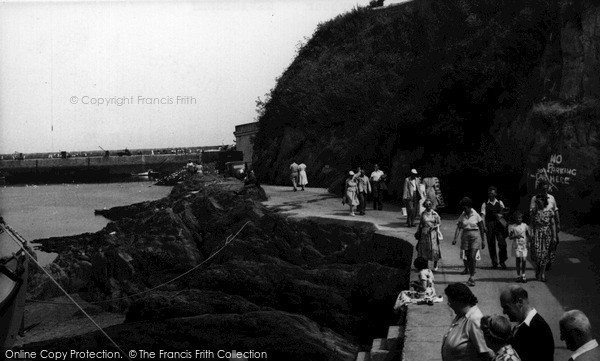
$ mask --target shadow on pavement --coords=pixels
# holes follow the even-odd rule
[[[394,228],[408,228],[406,227],[405,226],[405,222],[391,222],[389,223],[385,224],[381,224],[379,225],[383,227]]]
[[[582,241],[561,242],[558,247],[555,261],[552,270],[547,272],[547,287],[561,304],[564,310],[578,309],[584,312],[590,320],[595,338],[600,338],[600,294],[600,245],[597,240],[580,240]]]
[[[339,211],[335,212],[327,213],[327,215],[342,216],[347,216],[351,217],[349,211]]]

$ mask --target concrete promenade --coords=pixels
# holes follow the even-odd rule
[[[600,246],[595,242],[561,233],[556,262],[547,275],[548,283],[535,281],[533,269],[529,263],[527,274],[529,282],[523,286],[529,292],[530,301],[551,327],[555,341],[555,360],[567,360],[571,353],[560,339],[558,321],[564,310],[580,309],[589,316],[596,338],[600,339],[600,258]],[[374,211],[370,202],[366,216],[349,217],[349,207],[341,205],[341,197],[330,195],[324,188],[308,188],[304,191],[293,192],[291,187],[263,186],[270,199],[263,204],[279,209],[285,214],[294,218],[319,217],[361,222],[372,222],[381,233],[403,238],[415,246],[414,235],[416,228],[407,228],[398,206],[384,204],[384,211]],[[421,305],[410,305],[407,317],[404,361],[423,360],[440,360],[441,339],[455,316],[445,302],[433,306]],[[483,252],[475,277],[476,285],[472,290],[479,300],[479,306],[484,314],[502,314],[498,297],[501,288],[514,282],[516,277],[515,260],[511,255],[509,242],[508,270],[492,269],[487,247]],[[441,244],[442,258],[439,271],[435,275],[435,287],[438,294],[443,295],[444,289],[450,282],[466,282],[468,276],[459,275],[464,266],[459,257],[459,246],[451,244],[458,214],[446,214],[440,211],[444,239]],[[416,272],[412,271],[411,281],[416,279]],[[386,335],[373,335],[374,339]],[[390,319],[390,325],[397,321]]]

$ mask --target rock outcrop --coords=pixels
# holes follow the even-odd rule
[[[249,312],[241,314],[207,314],[191,317],[133,323],[110,327],[105,332],[127,351],[140,349],[156,352],[154,360],[189,359],[197,358],[210,359],[231,359],[225,353],[234,350],[241,352],[255,352],[246,357],[259,359],[301,361],[344,361],[353,360],[356,355],[356,345],[328,329],[323,328],[305,316],[278,311],[271,310]],[[100,350],[117,351],[115,347],[109,344],[103,344],[102,334],[95,333],[64,339],[59,343],[55,341],[43,342],[27,345],[26,350],[51,350],[55,351],[74,350]],[[196,354],[196,349],[200,352],[209,351],[214,354]],[[160,354],[160,350],[166,353]]]
[[[418,168],[423,175],[438,176],[450,207],[466,194],[477,201],[485,199],[487,186],[498,185],[503,199],[513,208],[527,209],[527,199],[534,194],[536,173],[559,155],[563,161],[554,168],[576,169],[577,175],[565,180],[561,169],[547,175],[554,184],[553,191],[569,225],[590,221],[584,216],[599,207],[600,197],[594,186],[599,168],[597,129],[600,92],[600,5],[597,1],[435,0],[420,0],[376,10],[360,8],[320,25],[259,108],[259,132],[256,137],[253,163],[259,178],[266,182],[287,184],[289,163],[302,161],[307,165],[310,183],[340,192],[347,171],[359,165],[369,168],[376,162],[389,174],[389,196],[399,198],[403,179],[411,168]]]
[[[119,343],[130,345],[129,332],[139,332],[137,346],[158,342],[155,346],[163,348],[177,344],[170,336],[203,330],[201,334],[184,336],[181,346],[192,347],[193,343],[240,349],[247,347],[289,356],[295,359],[343,359],[369,340],[379,328],[387,326],[393,317],[392,306],[399,291],[407,287],[412,251],[410,243],[376,234],[370,226],[360,225],[352,227],[339,224],[324,224],[313,220],[291,221],[262,205],[265,194],[260,187],[245,187],[238,180],[198,175],[175,187],[166,199],[107,210],[103,214],[114,221],[95,234],[37,240],[43,251],[59,253],[57,259],[47,267],[67,290],[112,311],[125,313],[127,324],[112,327],[111,332]],[[31,298],[49,298],[58,295],[57,289],[38,273],[31,284]],[[61,345],[92,342],[97,336],[89,335],[74,339],[60,341]],[[179,329],[159,337],[159,332],[149,328],[164,329],[168,323]],[[301,345],[308,347],[316,341],[320,344],[313,350],[293,355]],[[268,338],[279,332],[280,336],[275,341]],[[35,349],[49,345],[28,345]]]

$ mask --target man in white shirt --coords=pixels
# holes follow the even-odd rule
[[[497,188],[491,185],[488,189],[488,200],[481,205],[481,216],[485,221],[488,248],[493,268],[497,268],[499,263],[503,270],[507,268],[505,263],[507,259],[506,229],[504,225],[507,222],[502,223],[503,214],[505,207],[502,201],[496,198],[497,196]],[[497,254],[496,245],[499,249]]]
[[[600,360],[600,348],[597,341],[592,336],[591,325],[589,320],[584,313],[578,310],[572,310],[564,313],[559,321],[560,333],[560,339],[565,341],[566,345],[569,350],[574,351],[569,361],[595,361]]]
[[[522,286],[511,285],[502,290],[500,297],[500,303],[504,313],[509,317],[510,321],[517,323],[510,343],[517,352],[522,361],[554,361],[554,340],[550,327],[537,311],[529,304],[528,293]]]
[[[373,192],[373,210],[382,210],[383,191],[385,188],[384,182],[385,176],[384,172],[379,169],[378,164],[374,164],[374,171],[371,173],[370,178],[371,183]]]

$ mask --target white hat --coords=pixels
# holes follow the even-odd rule
[[[418,174],[417,170],[415,169],[411,169],[411,173],[416,175],[417,174]]]
[[[351,170],[350,172],[349,170],[349,175],[353,176],[354,175],[356,174]]]

